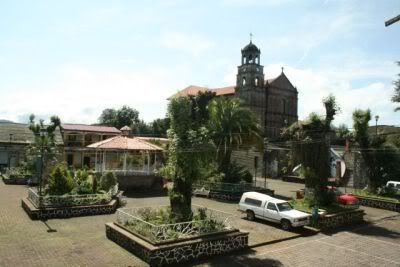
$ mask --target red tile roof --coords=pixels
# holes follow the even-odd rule
[[[205,91],[215,92],[217,96],[218,95],[227,95],[234,94],[235,92],[235,86],[231,86],[218,88],[213,88],[203,87],[192,85],[191,85],[178,92],[169,98],[180,96],[195,95],[196,95],[200,92],[207,92]]]
[[[136,138],[131,138],[124,136],[114,136],[116,137],[109,138],[105,140],[95,143],[92,144],[86,147],[91,148],[109,150],[133,150],[156,151],[163,151],[160,147],[140,139]]]
[[[171,96],[170,98],[179,96],[196,95],[200,92],[207,92],[205,91],[215,92],[217,96],[222,95],[234,95],[235,93],[235,86],[231,86],[216,88],[211,88],[198,86],[194,85],[191,85]],[[280,76],[280,74],[277,78],[269,79],[265,80],[265,83],[271,84],[275,82]]]
[[[113,133],[117,134],[121,133],[121,131],[114,127],[105,126],[99,125],[95,125],[75,124],[69,124],[65,123],[67,124],[62,124],[61,127],[63,130],[74,131],[93,132],[109,133]]]

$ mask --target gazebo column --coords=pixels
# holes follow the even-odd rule
[[[149,176],[150,172],[150,154],[147,150],[147,173]]]
[[[103,173],[106,169],[106,151],[104,151],[103,154]]]
[[[127,153],[125,150],[124,154],[124,158],[123,165],[124,175],[126,175],[126,169],[127,165],[126,167],[127,163]]]
[[[98,170],[98,166],[97,155],[97,150],[95,150],[95,172],[99,171]]]

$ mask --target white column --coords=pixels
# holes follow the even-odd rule
[[[148,160],[147,165],[147,173],[149,176],[150,170],[150,155],[148,151],[147,152],[147,162]]]
[[[124,173],[126,176],[126,168],[127,154],[125,150],[124,154],[124,158],[123,167]]]
[[[95,150],[95,171],[99,170],[98,169],[97,155],[97,150]]]
[[[103,171],[107,170],[106,169],[106,151],[104,151],[103,154]]]

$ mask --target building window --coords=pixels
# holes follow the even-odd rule
[[[243,86],[246,85],[246,78],[244,77],[243,76],[242,83]]]
[[[257,85],[258,87],[259,83],[259,78],[257,76],[255,79],[255,85]]]

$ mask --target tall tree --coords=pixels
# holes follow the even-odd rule
[[[139,122],[139,113],[137,110],[125,105],[123,107],[117,110],[113,109],[107,109],[103,110],[101,115],[99,118],[99,123],[104,125],[113,126],[119,129],[125,126],[131,126],[134,124]]]
[[[53,165],[57,160],[60,153],[59,149],[56,143],[56,132],[57,128],[61,125],[60,119],[56,116],[52,116],[50,119],[50,124],[45,125],[43,120],[39,120],[39,122],[35,122],[35,116],[32,114],[29,119],[30,121],[29,128],[34,135],[34,143],[30,144],[27,149],[27,156],[29,163],[29,165],[32,171],[38,173],[37,163],[41,155],[41,151],[43,148],[43,173],[48,173],[48,165]],[[41,131],[45,131],[45,134],[41,136]]]
[[[392,97],[392,102],[399,103],[400,105],[400,74],[398,74],[399,79],[395,81],[394,82],[395,87],[394,90],[395,88],[395,93]],[[397,107],[396,107],[395,111],[400,111],[400,106],[399,106]],[[400,61],[396,63],[399,65],[400,67]]]
[[[173,180],[173,187],[169,189],[170,204],[172,213],[176,221],[185,221],[190,220],[192,215],[191,209],[192,183],[201,177],[201,170],[212,151],[212,143],[209,137],[207,128],[196,120],[200,115],[197,112],[199,109],[189,97],[181,97],[171,98],[168,107],[168,116],[170,119],[170,128],[168,132],[168,137],[170,141],[168,149],[168,160],[166,165],[160,172]]]
[[[399,151],[396,147],[385,144],[386,136],[369,136],[368,129],[368,124],[371,119],[371,114],[370,110],[360,110],[358,109],[353,112],[353,118],[354,138],[360,147],[362,158],[364,161],[369,181],[368,188],[370,191],[375,192],[379,187],[383,185],[389,180],[398,178],[400,174],[400,158]]]
[[[209,111],[209,128],[211,131],[212,138],[217,148],[217,162],[219,167],[219,171],[226,173],[231,163],[231,156],[234,147],[238,148],[242,145],[255,145],[262,148],[262,142],[260,126],[254,113],[248,109],[241,106],[239,99],[223,98],[215,98],[210,103],[208,107]]]

